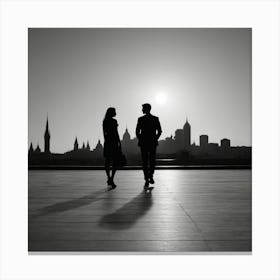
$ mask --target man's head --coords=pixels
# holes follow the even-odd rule
[[[151,110],[151,105],[148,103],[146,103],[142,105],[142,112],[145,114],[149,114]]]

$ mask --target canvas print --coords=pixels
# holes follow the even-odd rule
[[[251,113],[252,31],[248,28],[29,28],[28,33],[28,230],[28,252],[159,253],[199,253],[220,252],[251,253],[252,242]]]

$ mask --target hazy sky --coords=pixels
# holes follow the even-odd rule
[[[221,138],[230,138],[233,146],[242,145],[251,145],[251,29],[108,29],[29,29],[28,57],[29,61],[29,143],[38,144],[43,148],[43,137],[47,113],[49,117],[49,124],[51,136],[51,152],[64,152],[73,148],[74,139],[77,135],[80,144],[88,139],[92,148],[100,138],[103,143],[102,122],[106,109],[111,106],[116,108],[121,138],[126,127],[134,138],[137,119],[141,114],[141,104],[148,102],[152,104],[152,114],[159,116],[163,130],[162,139],[174,133],[175,129],[183,127],[187,116],[191,126],[191,139],[198,144],[200,134],[209,134],[209,142],[219,142]]]

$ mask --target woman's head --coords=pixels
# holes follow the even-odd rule
[[[105,117],[105,119],[112,118],[116,116],[116,111],[114,107],[109,107],[106,112]]]

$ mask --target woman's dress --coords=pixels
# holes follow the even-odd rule
[[[104,142],[104,157],[109,158],[116,158],[118,155],[120,150],[118,130],[117,131],[118,124],[116,120],[112,118],[103,121]]]

